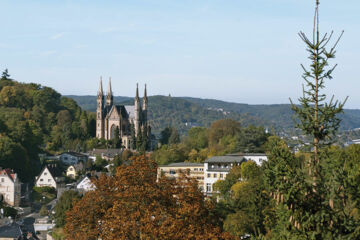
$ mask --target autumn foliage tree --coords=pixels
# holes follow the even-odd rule
[[[222,232],[215,222],[216,218],[211,214],[213,206],[211,202],[204,200],[204,196],[198,188],[196,180],[190,178],[185,174],[178,180],[163,177],[157,178],[157,166],[154,162],[142,156],[132,159],[131,164],[118,167],[115,175],[110,177],[104,175],[94,182],[96,186],[96,190],[87,193],[82,199],[75,203],[73,209],[67,213],[65,230],[67,239],[91,240],[100,238],[104,240],[111,239],[213,239],[229,239],[229,235]]]

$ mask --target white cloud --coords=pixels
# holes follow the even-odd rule
[[[50,37],[50,39],[55,40],[56,40],[64,36],[65,34],[65,32],[61,32],[56,34],[55,34]]]

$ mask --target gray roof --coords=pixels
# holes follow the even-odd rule
[[[230,154],[225,155],[227,156],[266,156],[266,154],[264,153],[234,153]]]
[[[245,161],[244,157],[242,156],[236,156],[230,155],[232,156],[226,155],[228,156],[215,156],[210,158],[205,161],[207,163],[227,163],[240,162],[238,163]]]
[[[81,153],[70,151],[66,152],[64,152],[59,155],[67,154],[71,155],[75,157],[87,157],[87,156]]]
[[[134,115],[135,110],[135,106],[133,105],[126,105],[124,106],[129,116],[129,119],[134,119],[135,117],[135,113]]]
[[[177,163],[173,163],[166,165],[162,165],[159,167],[200,167],[205,165],[203,163],[199,163],[185,162],[179,162]]]
[[[120,148],[118,149],[94,149],[91,151],[89,151],[89,154],[92,155],[97,155],[106,157],[113,158],[117,155],[121,154],[123,150]]]
[[[0,227],[0,237],[3,238],[15,238],[15,239],[19,238],[22,234],[22,232],[19,225],[14,223],[14,224],[9,225]]]

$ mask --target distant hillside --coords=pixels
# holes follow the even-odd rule
[[[277,130],[292,131],[294,127],[292,118],[293,114],[289,104],[258,105],[254,105],[235,103],[211,99],[206,99],[183,97],[151,96],[149,99],[149,117],[154,132],[158,133],[167,126],[175,126],[183,133],[192,126],[208,126],[212,122],[219,119],[230,118],[241,121],[244,126],[251,124],[260,125],[270,128],[274,128]],[[341,129],[351,129],[360,127],[360,110],[352,110],[346,109],[342,119]],[[74,99],[84,110],[96,111],[96,96],[67,96]],[[127,97],[114,97],[115,103],[129,104],[133,104],[133,98]]]
[[[245,126],[252,124],[261,125],[265,125],[265,123],[256,117],[247,114],[231,113],[215,110],[210,110],[197,104],[182,98],[163,96],[149,96],[149,119],[152,127],[153,133],[158,134],[167,126],[174,126],[179,130],[181,134],[185,134],[190,127],[197,126],[208,126],[213,122],[220,119],[229,118],[239,121]],[[67,96],[72,98],[85,110],[92,111],[96,111],[96,96]],[[125,97],[115,97],[113,101],[117,104],[133,105],[133,99]]]
[[[261,119],[271,125],[285,129],[293,128],[294,124],[292,119],[293,115],[290,104],[283,104],[261,105],[254,105],[235,103],[211,99],[205,99],[185,97],[183,98],[187,100],[206,108],[221,108],[225,111],[228,111],[237,113],[242,114],[246,113],[257,118]],[[352,129],[360,127],[360,109],[345,109],[344,114],[341,116],[342,120],[341,125],[341,129],[346,130]]]

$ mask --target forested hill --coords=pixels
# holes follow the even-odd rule
[[[95,135],[95,114],[84,111],[79,107],[73,99],[63,97],[57,92],[51,88],[32,83],[28,84],[22,83],[12,80],[6,70],[5,70],[0,78],[0,167],[13,169],[19,176],[23,182],[31,181],[40,172],[41,164],[39,157],[39,153],[46,151],[54,153],[60,151],[77,148],[82,149],[87,139]]]
[[[194,126],[204,126],[208,127],[213,122],[220,119],[229,118],[240,121],[242,125],[247,126],[251,124],[260,125],[265,125],[265,122],[256,117],[251,116],[247,114],[229,113],[216,110],[211,110],[203,107],[197,104],[182,98],[165,96],[149,96],[149,110],[148,117],[151,122],[152,132],[158,135],[165,127],[172,126],[178,129],[181,134],[185,134],[187,130]],[[96,96],[66,96],[74,99],[84,110],[92,111],[96,111]],[[114,97],[115,104],[133,105],[133,99],[125,97]]]
[[[288,131],[293,129],[294,124],[292,118],[293,114],[289,104],[258,105],[254,105],[235,103],[211,99],[206,99],[183,97],[151,96],[149,99],[149,104],[150,118],[152,122],[152,126],[155,133],[167,126],[173,126],[177,128],[183,133],[190,127],[195,125],[208,126],[213,121],[225,118],[230,118],[241,121],[244,126],[251,124],[260,125],[265,127]],[[351,129],[360,127],[360,110],[354,110],[346,109],[345,113],[342,117],[341,129]],[[84,110],[96,111],[96,96],[67,96],[73,98]],[[132,98],[126,97],[115,97],[115,103],[121,103],[132,104]]]

